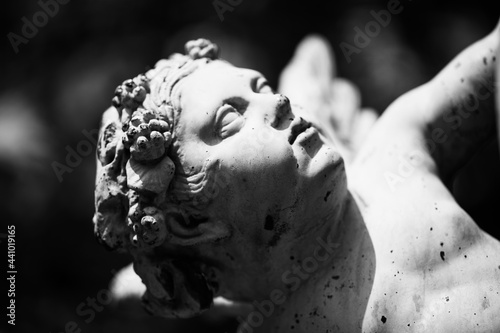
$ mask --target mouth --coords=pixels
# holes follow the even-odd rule
[[[288,137],[288,141],[291,146],[295,141],[297,137],[298,136],[309,128],[311,127],[311,123],[307,121],[306,121],[301,117],[295,117],[295,119],[291,122],[290,127],[290,132]]]

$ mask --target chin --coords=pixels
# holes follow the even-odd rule
[[[332,173],[338,176],[345,175],[345,170],[344,161],[342,157],[335,147],[330,144],[322,142],[323,143],[309,164],[308,173],[315,175],[322,175],[326,174],[329,178]]]
[[[334,145],[327,140],[317,129],[312,128],[298,136],[292,147],[297,161],[299,172],[311,178],[322,178],[324,180],[333,176],[337,177],[343,174],[345,178],[344,160]]]

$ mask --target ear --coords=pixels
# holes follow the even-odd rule
[[[119,113],[117,109],[113,107],[110,107],[103,113],[100,126],[97,145],[97,159],[101,162],[97,164],[98,171],[102,166],[106,166],[116,159],[117,147],[121,145],[121,136],[122,130]]]
[[[230,236],[230,229],[226,222],[219,220],[213,219],[206,217],[201,217],[190,215],[184,211],[176,209],[168,211],[166,215],[166,224],[169,231],[168,242],[171,244],[186,246],[194,245],[204,243],[214,242],[226,238]]]

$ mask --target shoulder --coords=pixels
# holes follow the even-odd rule
[[[371,182],[381,181],[378,190],[394,192],[398,188],[400,183],[404,183],[410,178],[418,174],[431,174],[438,177],[438,167],[432,153],[439,148],[438,141],[442,140],[438,131],[428,134],[429,128],[424,125],[427,121],[425,117],[426,113],[420,111],[430,108],[428,96],[432,94],[433,87],[431,83],[427,83],[404,94],[391,104],[374,125],[349,166],[348,176],[352,175],[352,182],[365,178],[369,178]]]
[[[385,274],[376,278],[371,297],[365,313],[364,328],[374,328],[366,331],[405,332],[498,332],[500,328],[500,319],[498,315],[500,311],[500,269],[494,264],[492,259],[489,263],[484,253],[477,256],[473,255],[474,249],[469,249],[469,258],[468,265],[465,261],[453,260],[439,268],[429,267],[420,271],[405,271],[400,268],[389,274]],[[391,284],[379,285],[380,279],[391,280]],[[402,281],[392,281],[400,278]],[[396,276],[392,279],[392,273]]]
[[[401,209],[407,213],[403,215],[393,216],[389,213],[382,219],[370,221],[377,261],[377,267],[370,299],[366,309],[364,321],[366,330],[370,331],[404,332],[491,332],[500,330],[500,319],[497,315],[500,311],[500,243],[481,231],[468,215],[453,201],[444,199],[431,204],[436,206],[418,210],[413,203]],[[367,219],[375,219],[373,215]],[[419,200],[425,204],[426,200]]]

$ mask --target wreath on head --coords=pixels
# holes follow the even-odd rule
[[[170,204],[174,201],[168,193],[176,174],[176,166],[169,153],[174,149],[176,120],[180,109],[173,92],[177,83],[200,66],[218,58],[218,46],[205,39],[186,42],[186,55],[176,54],[157,63],[154,69],[125,81],[116,88],[111,107],[103,114],[97,151],[97,174],[96,178],[94,228],[97,239],[109,249],[132,253],[135,271],[142,279],[147,288],[143,301],[149,311],[167,317],[189,317],[208,308],[217,289],[213,270],[205,263],[199,260],[191,250],[181,251],[174,245],[168,244],[171,237],[170,225],[192,225],[197,223],[188,212]],[[173,218],[177,222],[168,224]]]

